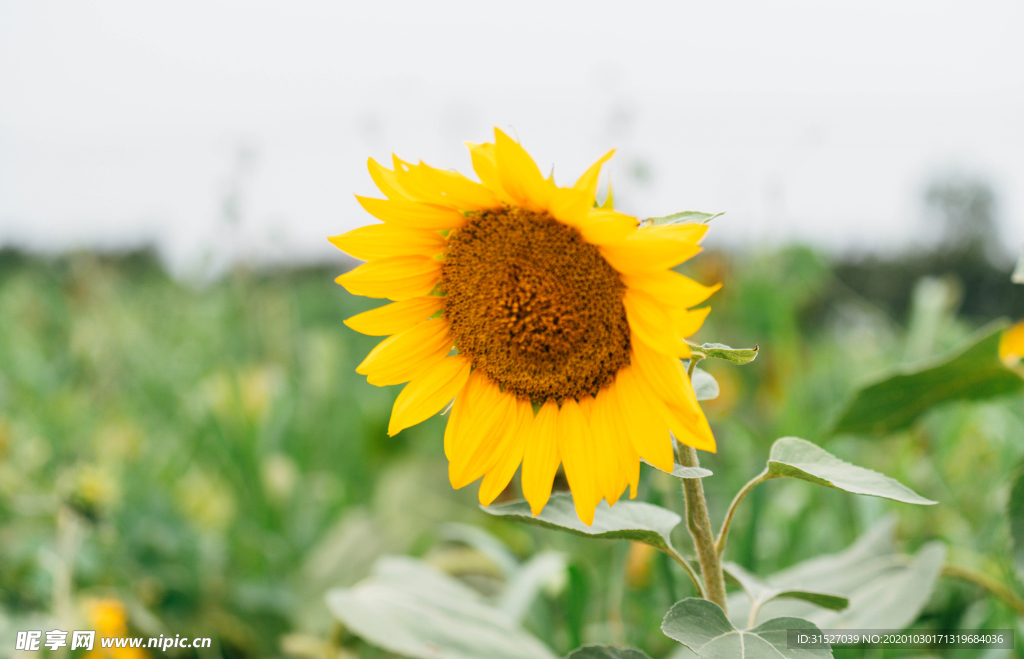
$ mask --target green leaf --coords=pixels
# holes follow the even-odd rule
[[[758,609],[768,602],[778,598],[787,598],[804,600],[823,608],[839,611],[845,609],[849,604],[849,600],[844,596],[810,590],[806,590],[783,587],[775,587],[762,580],[735,563],[725,562],[723,566],[727,578],[740,586],[750,599],[753,606]]]
[[[677,463],[674,463],[672,474],[678,478],[704,478],[713,475],[713,472],[703,467],[686,467]],[[656,469],[659,469],[642,458],[640,461]],[[661,473],[670,473],[664,471]]]
[[[790,615],[806,619],[823,629],[904,629],[915,621],[930,598],[945,561],[945,547],[940,543],[931,543],[922,547],[914,557],[894,552],[895,517],[889,517],[872,528],[847,549],[840,553],[816,557],[763,579],[773,588],[831,592],[849,599],[849,606],[841,612],[825,610],[812,603],[793,599],[773,599],[760,609],[758,620]],[[737,624],[743,624],[749,619],[750,599],[742,592],[729,596],[729,616]]]
[[[489,559],[500,572],[503,577],[508,578],[515,574],[519,569],[518,559],[499,539],[481,528],[466,524],[456,523],[444,523],[438,529],[439,539],[450,542],[457,542],[472,548]]]
[[[931,505],[936,503],[917,494],[897,481],[871,470],[856,466],[839,459],[811,442],[793,437],[778,439],[772,446],[767,469],[767,478],[795,478],[857,494],[870,495],[918,505]]]
[[[561,552],[545,551],[537,554],[519,568],[510,578],[498,601],[498,608],[514,621],[521,622],[538,594],[545,586],[566,573],[567,567],[567,556]]]
[[[737,365],[744,365],[754,361],[757,356],[759,349],[758,345],[751,349],[735,349],[723,344],[715,343],[708,343],[700,345],[689,344],[692,353],[701,355],[705,358],[721,359]]]
[[[821,632],[813,623],[797,618],[779,618],[771,620],[753,629],[742,631],[735,628],[717,604],[702,599],[688,598],[677,603],[669,610],[662,624],[662,631],[668,636],[686,646],[702,659],[816,659],[833,657],[831,650],[822,648],[788,648],[788,632],[792,629],[804,630],[813,634]]]
[[[711,400],[717,398],[720,393],[720,388],[716,379],[709,373],[696,366],[690,378],[698,401],[705,400]]]
[[[678,224],[693,223],[700,223],[705,224],[724,213],[711,214],[693,211],[683,211],[664,216],[647,218],[641,221],[641,226],[666,226]]]
[[[673,468],[672,475],[681,478],[702,478],[713,475],[713,472],[703,467],[687,467],[676,463]]]
[[[832,433],[886,434],[907,427],[921,415],[933,407],[953,400],[978,400],[1009,394],[1024,388],[1024,379],[1003,364],[998,355],[999,338],[1006,325],[1005,321],[998,321],[982,329],[961,348],[927,364],[899,369],[856,391],[832,427]]]
[[[1008,511],[1013,561],[1019,579],[1024,583],[1024,469],[1020,469],[1012,484],[1008,506]]]
[[[633,501],[620,501],[610,508],[605,500],[599,503],[595,512],[593,525],[588,527],[578,518],[571,496],[562,492],[552,496],[540,515],[533,517],[528,503],[524,501],[482,508],[486,512],[492,515],[508,517],[516,521],[584,536],[609,539],[627,539],[645,543],[664,551],[672,551],[670,537],[672,531],[681,521],[680,515],[655,505]]]
[[[537,639],[521,629],[506,615],[485,603],[480,595],[460,582],[420,561],[404,557],[384,557],[375,564],[373,576],[351,588],[332,590],[325,596],[329,609],[348,630],[374,645],[399,655],[419,659],[477,659],[484,657],[499,659],[555,659],[550,650]]]
[[[640,650],[632,648],[621,648],[603,645],[589,645],[577,649],[570,653],[565,659],[651,659],[648,655]]]

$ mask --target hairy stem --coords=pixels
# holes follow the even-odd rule
[[[763,482],[770,479],[767,469],[750,481],[736,494],[728,509],[715,543],[716,551],[720,558],[724,553],[728,535],[734,514],[739,504],[742,500],[754,487]]]
[[[992,595],[997,597],[1013,609],[1020,616],[1024,617],[1024,600],[1016,594],[1007,586],[983,574],[967,568],[950,565],[945,565],[942,570],[943,576],[957,578],[981,587]]]
[[[687,525],[696,549],[706,591],[706,598],[719,606],[723,611],[727,612],[725,585],[721,561],[717,551],[708,513],[707,504],[701,479],[682,479],[687,513]],[[680,464],[687,467],[699,467],[696,451],[691,447],[680,444],[677,449]]]

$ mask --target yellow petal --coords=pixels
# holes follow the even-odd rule
[[[628,436],[619,433],[612,415],[619,413],[608,405],[608,389],[604,388],[596,398],[587,397],[580,403],[585,415],[590,419],[590,426],[594,447],[594,469],[598,486],[605,499],[612,505],[618,500],[627,484],[627,474],[629,470],[627,458],[619,448],[621,444],[629,445]],[[639,457],[634,455],[632,460],[638,463]]]
[[[472,180],[457,172],[438,169],[421,164],[413,168],[412,172],[418,177],[422,184],[438,191],[443,201],[437,203],[445,203],[459,210],[477,210],[500,207],[501,200],[485,186]]]
[[[372,179],[379,189],[388,199],[409,201],[418,199],[402,186],[395,171],[388,169],[381,165],[372,158],[368,158],[368,169]]]
[[[548,205],[548,212],[556,219],[562,223],[570,226],[579,227],[587,221],[592,207],[587,201],[585,193],[571,188],[559,188],[555,187],[552,191]]]
[[[695,397],[692,386],[680,360],[676,357],[659,353],[634,334],[631,338],[631,347],[630,364],[637,366],[639,376],[649,383],[652,389],[671,407],[676,408],[686,417],[693,418],[704,415]]]
[[[629,274],[620,275],[625,286],[646,292],[664,305],[687,309],[705,301],[714,293],[721,288],[721,283],[713,286],[705,286],[687,277],[670,270],[646,273],[641,275]]]
[[[439,230],[456,228],[465,224],[465,217],[455,210],[443,206],[416,201],[406,201],[398,199],[379,199],[364,197],[356,195],[356,199],[365,210],[375,217],[395,226],[416,229]]]
[[[508,203],[512,202],[511,198],[502,186],[501,178],[498,168],[495,151],[495,145],[491,143],[483,143],[479,144],[465,143],[471,154],[472,165],[478,177],[483,185],[502,201]]]
[[[478,495],[481,505],[489,506],[494,500],[508,485],[522,461],[527,440],[529,436],[534,418],[532,404],[528,401],[516,400],[516,420],[513,428],[507,433],[496,453],[498,458],[485,475],[481,484]]]
[[[644,394],[634,377],[633,367],[628,366],[619,370],[616,377],[618,401],[630,435],[630,439],[636,452],[649,463],[662,470],[671,473],[674,465],[674,458],[668,425],[659,411]]]
[[[610,420],[609,427],[613,429],[613,437],[614,441],[612,445],[624,479],[623,485],[617,486],[616,496],[608,501],[611,506],[615,503],[627,483],[630,488],[630,498],[636,498],[640,473],[640,456],[636,451],[630,438],[630,430],[628,426],[626,417],[622,415],[619,400],[619,383],[615,380],[610,385],[601,391],[595,399],[596,408],[605,407],[605,418]]]
[[[630,327],[642,340],[660,352],[678,357],[688,357],[690,353],[689,348],[674,330],[674,320],[667,309],[658,304],[656,300],[648,294],[628,287],[623,296],[623,304]]]
[[[496,127],[495,154],[502,186],[518,205],[532,211],[539,212],[546,212],[554,187],[550,181],[545,180],[535,162],[522,146]]]
[[[711,307],[704,307],[687,311],[676,309],[670,309],[669,313],[672,319],[672,327],[677,337],[689,337],[698,331],[703,324],[708,314],[710,313]]]
[[[1000,339],[999,350],[999,354],[1002,361],[1008,366],[1015,366],[1024,356],[1024,321],[1021,321],[1004,331]]]
[[[597,482],[594,456],[596,452],[589,426],[583,412],[577,402],[570,398],[563,403],[558,413],[556,433],[558,444],[558,451],[563,464],[578,516],[588,526],[592,525],[596,506],[602,497]]]
[[[529,435],[525,449],[521,476],[523,493],[529,503],[534,516],[540,514],[550,497],[555,475],[560,462],[556,433],[558,406],[552,399],[541,407],[532,425],[532,431]]]
[[[692,417],[679,408],[669,406],[638,370],[633,370],[634,383],[640,396],[656,414],[660,416],[663,421],[673,433],[678,441],[698,449],[715,453],[716,447],[714,438],[705,416],[702,412]]]
[[[585,220],[578,227],[587,242],[597,245],[606,245],[619,243],[637,231],[637,218],[622,214],[612,210],[600,209],[592,209]]]
[[[456,450],[454,450],[449,462],[449,476],[453,488],[459,489],[483,476],[498,457],[497,451],[505,435],[515,426],[517,406],[514,395],[502,392],[498,386],[478,370],[474,374],[474,378],[478,378],[477,383],[467,391],[467,402],[471,404],[470,421]]]
[[[425,296],[432,291],[439,281],[441,270],[441,263],[435,259],[423,256],[396,256],[368,262],[336,278],[336,282],[340,284],[353,294],[374,298],[388,298],[396,301]]]
[[[612,182],[609,176],[609,182],[607,195],[604,201],[600,207],[604,209],[614,210],[614,196]]]
[[[389,435],[394,435],[406,428],[419,423],[442,410],[464,386],[470,374],[470,362],[462,356],[456,355],[443,360],[407,384],[399,394],[394,404],[388,430]]]
[[[463,441],[463,436],[469,427],[471,407],[467,402],[468,387],[472,381],[472,374],[466,384],[457,395],[448,416],[448,421],[446,425],[443,442],[445,456],[450,461]]]
[[[615,151],[614,149],[604,155],[589,168],[576,182],[573,187],[586,193],[589,205],[593,205],[596,199],[596,194],[601,166],[614,155]]]
[[[357,373],[367,376],[368,382],[376,386],[384,386],[406,382],[414,378],[446,357],[454,344],[447,321],[442,319],[424,321],[406,331],[387,338],[375,347],[356,369]]]
[[[627,273],[636,272],[640,273],[671,268],[691,258],[699,252],[700,248],[697,242],[707,230],[707,225],[691,224],[645,228],[634,232],[621,242],[602,246],[601,253],[610,264],[621,272]]]
[[[444,307],[444,298],[437,296],[426,296],[392,303],[356,315],[345,320],[344,324],[356,331],[366,335],[377,336],[385,336],[402,332],[429,318]]]
[[[414,255],[432,256],[442,254],[448,241],[436,231],[404,228],[387,224],[376,224],[361,227],[340,235],[328,238],[329,241],[342,251],[358,259],[369,261],[388,257]]]

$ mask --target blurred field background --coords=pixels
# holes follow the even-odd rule
[[[808,1],[623,5],[521,2],[509,7],[452,0],[437,3],[181,2],[160,7],[119,0],[0,2],[0,655],[11,656],[17,630],[98,629],[117,635],[212,637],[214,647],[178,657],[389,658],[334,621],[323,598],[329,589],[357,584],[385,554],[418,556],[493,599],[511,593],[526,628],[560,655],[584,642],[625,642],[667,659],[676,645],[658,627],[669,604],[693,593],[676,566],[642,544],[592,541],[512,524],[479,511],[474,487],[451,491],[442,447],[443,417],[388,438],[385,431],[397,387],[375,388],[353,370],[376,341],[348,330],[341,321],[376,304],[352,297],[331,280],[354,264],[324,239],[370,221],[350,195],[373,193],[364,162],[398,155],[468,172],[463,140],[486,140],[494,124],[511,130],[563,186],[608,148],[620,149],[609,165],[618,207],[639,217],[688,210],[717,212],[704,253],[684,268],[699,281],[724,283],[696,340],[762,349],[748,367],[702,363],[720,381],[721,395],[705,404],[721,450],[701,459],[716,474],[704,481],[716,526],[735,491],[762,468],[772,441],[793,434],[820,444],[841,458],[892,476],[940,505],[922,508],[781,480],[756,489],[739,510],[726,557],[761,575],[845,546],[892,512],[901,549],[911,552],[932,539],[947,545],[949,558],[1024,593],[1009,561],[1006,513],[1011,476],[1024,465],[1024,398],[942,405],[899,434],[831,437],[826,429],[858,384],[884,371],[944,354],[995,318],[1024,319],[1024,287],[1009,282],[1024,239],[1024,90],[1022,5],[1012,1],[821,4]],[[1006,606],[961,581],[942,579],[915,625],[925,628],[1016,628],[1018,650],[941,655],[985,659],[1024,657],[1024,627]],[[681,510],[678,482],[645,466],[638,498]],[[839,657],[907,656],[846,650]],[[676,529],[677,547],[691,549],[684,529]]]
[[[658,630],[664,610],[691,588],[680,572],[642,545],[585,540],[518,526],[483,514],[475,506],[475,486],[455,493],[447,483],[440,417],[388,439],[385,430],[396,387],[376,389],[352,371],[375,341],[344,328],[342,319],[374,305],[346,294],[331,278],[346,266],[258,270],[240,267],[202,287],[170,278],[152,253],[100,254],[83,251],[49,259],[7,249],[0,256],[0,482],[0,652],[10,652],[14,631],[82,624],[97,599],[121,601],[132,634],[211,636],[215,645],[203,657],[385,657],[333,622],[322,597],[327,588],[354,584],[384,554],[416,555],[490,593],[503,578],[487,542],[501,544],[516,561],[550,550],[565,552],[565,561],[528,592],[526,627],[561,653],[585,641],[625,641],[666,657],[674,644]],[[702,280],[726,282],[699,340],[762,347],[758,360],[748,367],[707,364],[722,386],[721,397],[706,404],[721,450],[701,458],[716,475],[706,480],[713,517],[719,520],[733,492],[760,469],[772,440],[790,434],[819,442],[840,457],[891,475],[940,505],[924,509],[789,481],[758,488],[740,511],[730,544],[729,557],[761,574],[846,545],[889,512],[898,512],[898,540],[909,551],[934,538],[947,542],[953,562],[974,566],[1008,584],[1006,504],[1010,475],[1024,460],[1024,399],[944,405],[904,432],[882,438],[824,435],[823,430],[856,383],[887,368],[940,354],[995,316],[1024,316],[1024,287],[1011,285],[1009,270],[989,264],[984,233],[936,249],[885,260],[841,262],[802,246],[762,252],[708,252],[693,261],[687,272]],[[1020,627],[1009,609],[971,586],[943,579],[918,625],[971,628]],[[639,498],[680,509],[677,480],[644,467]],[[951,218],[949,231],[985,225],[982,217]],[[689,547],[681,527],[678,546]]]

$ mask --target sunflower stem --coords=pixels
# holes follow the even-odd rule
[[[720,557],[716,549],[714,536],[711,526],[702,481],[698,478],[682,478],[686,508],[687,526],[693,541],[701,568],[707,599],[716,604],[727,614],[727,608],[724,576]],[[699,467],[699,462],[695,449],[682,444],[677,444],[678,462],[685,467]]]
[[[716,550],[719,556],[723,555],[725,550],[728,535],[733,517],[739,504],[750,491],[759,484],[770,479],[767,469],[760,474],[745,485],[735,496],[728,509],[717,538],[716,543]]]

